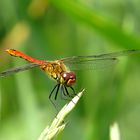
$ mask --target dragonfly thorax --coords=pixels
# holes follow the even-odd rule
[[[57,61],[55,62],[50,62],[45,64],[41,66],[41,69],[45,71],[48,75],[54,79],[59,83],[67,86],[73,86],[71,85],[75,84],[76,80],[76,76],[74,72],[69,71],[65,65],[64,64]]]
[[[47,63],[47,62],[43,65],[40,66],[42,70],[44,70],[48,75],[54,79],[59,83],[67,86],[72,86],[76,81],[76,76],[74,72],[69,71],[65,65],[61,62],[55,61],[56,62],[51,62]]]

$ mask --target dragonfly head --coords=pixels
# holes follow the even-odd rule
[[[71,85],[75,84],[76,80],[76,76],[74,72],[64,72],[62,73],[63,83],[67,84],[65,85],[68,86],[73,86]]]

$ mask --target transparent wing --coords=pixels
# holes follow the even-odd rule
[[[69,62],[73,63],[71,62],[79,61],[94,60],[96,58],[100,59],[107,58],[114,58],[118,57],[123,56],[134,54],[140,53],[140,50],[136,50],[134,49],[132,50],[128,50],[116,52],[103,54],[96,55],[82,56],[77,56],[69,57],[61,59],[61,61]]]
[[[110,53],[104,54],[95,55],[83,56],[78,56],[68,57],[60,60],[63,62],[72,70],[76,70],[93,69],[97,69],[107,67],[112,65],[116,63],[117,61],[117,57],[124,56],[132,54],[140,53],[140,50],[136,50],[132,49],[134,50],[129,50],[117,52]]]
[[[23,71],[31,69],[39,66],[38,64],[30,63],[31,64],[26,64],[26,65],[15,68],[12,68],[8,70],[1,72],[0,73],[0,77],[2,77],[12,74]]]
[[[116,62],[119,60],[116,58],[107,58],[103,59],[96,59],[92,60],[78,61],[70,63],[68,62],[69,63],[65,62],[65,63],[68,67],[70,70],[90,70],[95,69],[93,70],[99,69],[103,69],[105,68],[113,65],[117,63]]]

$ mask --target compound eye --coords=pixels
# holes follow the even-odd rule
[[[62,76],[64,80],[66,85],[69,86],[73,86],[71,85],[75,84],[76,80],[76,76],[74,72],[64,72],[63,71]]]

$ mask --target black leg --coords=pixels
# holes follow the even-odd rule
[[[75,91],[73,87],[69,87],[72,89],[73,93],[74,96],[72,97],[76,96],[80,97],[75,93]]]
[[[69,87],[72,89],[74,95],[76,95],[75,91],[73,87]]]
[[[59,85],[58,83],[57,85],[55,85],[51,92],[49,96],[49,99],[57,111],[58,113],[58,109],[56,105],[51,98],[52,95],[54,91]]]
[[[67,94],[70,98],[73,98],[75,96],[70,95],[68,91],[66,86],[64,86],[65,88],[65,90]],[[75,93],[74,89],[71,87],[70,87],[73,91]],[[72,99],[71,101],[75,104]]]
[[[56,88],[57,88],[59,84],[55,85],[55,86],[52,90],[49,96],[49,99],[51,99],[52,94]]]
[[[61,88],[62,93],[65,97],[66,95],[64,89],[64,85],[62,85]]]
[[[66,86],[64,85],[65,90],[67,95],[70,97],[71,97],[68,91]]]
[[[58,93],[60,86],[60,84],[58,84],[57,89],[55,95],[55,101],[57,98]]]
[[[70,101],[69,97],[68,99],[67,97],[66,90],[65,92],[64,85],[61,85],[61,98],[64,100]]]

